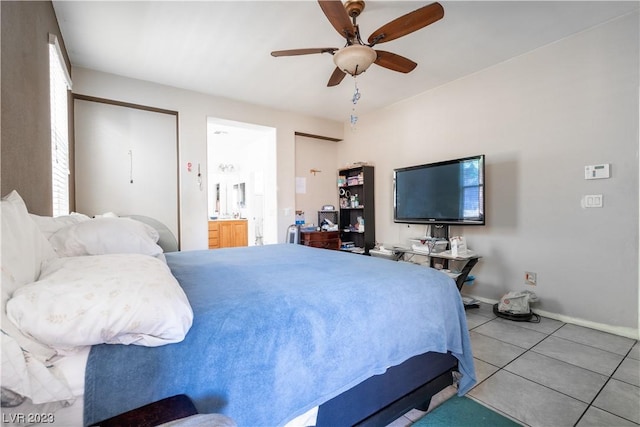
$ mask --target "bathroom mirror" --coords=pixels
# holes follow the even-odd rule
[[[241,183],[235,184],[233,187],[235,195],[234,199],[236,209],[246,208],[245,199],[245,183],[243,182]]]

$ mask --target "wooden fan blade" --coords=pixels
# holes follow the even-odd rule
[[[345,73],[337,67],[336,67],[329,80],[327,86],[330,87],[338,85],[343,80],[346,75],[346,73]]]
[[[405,73],[411,72],[418,65],[414,61],[399,55],[389,52],[384,51],[376,50],[377,55],[377,59],[374,63],[385,68],[395,71]]]
[[[340,50],[337,48],[309,48],[305,49],[296,49],[276,51],[271,52],[271,55],[275,57],[286,56],[291,56],[312,54],[325,53],[332,53],[337,50]]]
[[[378,43],[387,42],[411,33],[435,22],[443,18],[444,14],[444,8],[438,3],[432,3],[400,17],[384,25],[374,32],[368,39],[368,43],[372,46]]]
[[[349,17],[344,6],[340,0],[318,0],[319,5],[327,18],[332,25],[341,36],[350,39],[355,38],[355,30],[350,18]]]

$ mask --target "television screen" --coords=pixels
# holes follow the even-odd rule
[[[484,225],[485,221],[484,206],[484,155],[470,157],[398,169],[394,169],[394,221],[404,223],[462,224],[477,225]]]

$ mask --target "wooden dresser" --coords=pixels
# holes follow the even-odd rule
[[[243,246],[248,246],[248,238],[247,219],[235,219],[233,220],[216,220],[208,222],[208,231],[209,249]]]
[[[338,231],[314,231],[308,232],[302,231],[300,234],[300,243],[304,245],[320,248],[339,250],[340,248],[340,239]]]

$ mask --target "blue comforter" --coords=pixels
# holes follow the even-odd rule
[[[463,305],[454,281],[433,269],[383,259],[294,245],[269,245],[255,247],[170,253],[166,254],[168,265],[186,292],[194,312],[194,324],[183,342],[152,348],[130,345],[100,345],[92,347],[85,375],[85,425],[169,396],[184,393],[192,397],[200,413],[217,412],[230,416],[241,426],[268,426],[281,425],[372,376],[415,355],[429,351],[450,352],[458,358],[462,378],[458,394],[464,394],[475,382],[472,356]]]

